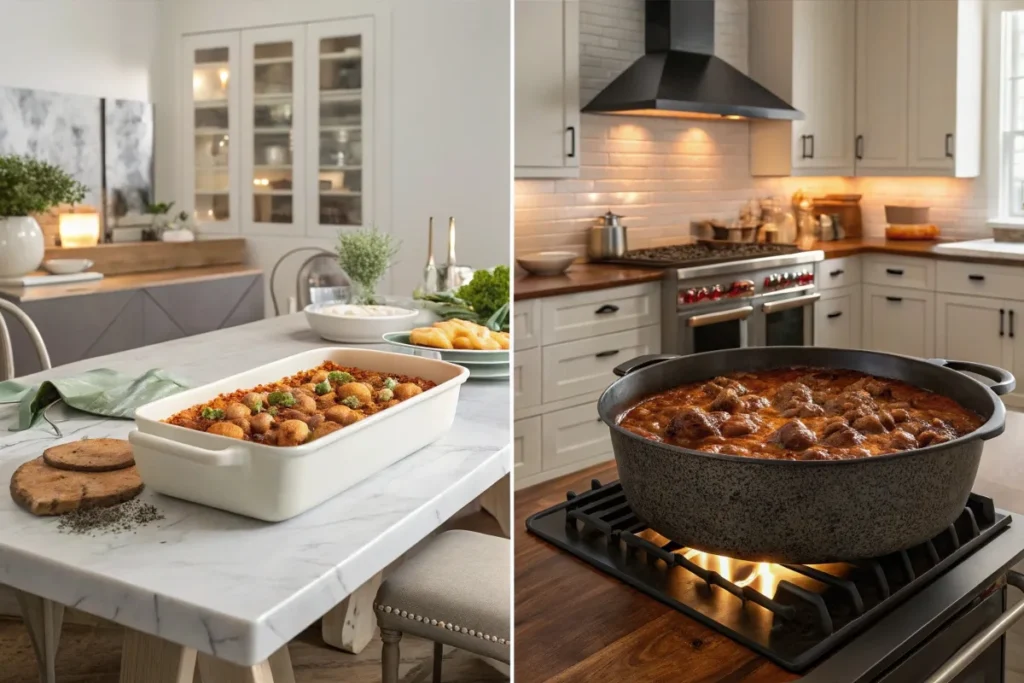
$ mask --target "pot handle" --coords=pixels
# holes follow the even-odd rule
[[[239,446],[228,446],[227,448],[214,450],[186,444],[159,436],[135,430],[128,434],[128,439],[130,443],[158,451],[163,454],[169,455],[202,465],[225,467],[242,465],[246,460],[247,449]]]
[[[1001,368],[990,365],[968,361],[962,361],[939,359],[929,359],[928,362],[957,371],[965,371],[974,373],[992,380],[995,384],[987,387],[998,396],[1007,394],[1014,390],[1016,385],[1014,376],[1009,372]]]
[[[636,357],[617,366],[613,370],[614,374],[619,377],[625,376],[633,372],[655,364],[670,360],[681,358],[679,354],[649,354]]]

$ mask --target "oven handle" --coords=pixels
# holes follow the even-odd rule
[[[762,308],[765,314],[769,314],[790,309],[804,306],[818,301],[821,297],[820,293],[807,295],[784,300],[764,303]]]
[[[1005,612],[985,630],[977,635],[959,650],[938,670],[927,679],[925,683],[950,683],[992,644],[1006,633],[1024,614],[1024,601],[1021,601],[1009,610]],[[1024,575],[1010,569],[1006,578],[1008,584],[1024,591]]]
[[[718,312],[692,316],[687,319],[687,325],[692,328],[736,320],[743,320],[749,317],[753,312],[753,307],[749,306],[736,308]]]

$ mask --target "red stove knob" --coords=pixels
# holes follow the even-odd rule
[[[767,276],[764,280],[764,286],[766,287],[770,287],[774,285],[775,283],[775,276]]]
[[[709,295],[710,300],[717,300],[721,298],[723,294],[723,290],[720,285],[716,285],[711,288]]]
[[[679,297],[680,303],[684,303],[686,304],[693,303],[696,299],[696,293],[694,289],[689,289],[680,293]]]
[[[709,291],[707,287],[702,287],[697,291],[696,296],[696,300],[699,301],[706,299],[709,295]]]

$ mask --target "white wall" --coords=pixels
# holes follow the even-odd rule
[[[155,90],[152,75],[160,48],[158,0],[0,0],[0,85],[114,98],[150,101]]]
[[[427,251],[426,236],[428,216],[434,215],[436,227],[446,226],[449,214],[456,217],[459,234],[456,253],[463,264],[481,268],[508,262],[511,201],[511,3],[507,0],[350,0],[342,4],[334,0],[177,0],[165,2],[161,21],[173,35],[322,20],[363,12],[390,23],[391,53],[377,60],[390,63],[392,124],[389,131],[378,130],[378,141],[389,133],[391,150],[377,165],[388,174],[390,202],[377,208],[377,226],[394,234],[403,243],[396,267],[391,270],[390,292],[407,296],[419,283]],[[170,200],[178,191],[181,141],[176,139],[178,117],[189,114],[175,106],[158,113],[157,196]],[[289,248],[311,245],[333,248],[334,239],[247,237],[251,261],[269,274],[274,262]],[[181,58],[176,39],[163,68],[167,97],[178,102],[182,75],[177,72]],[[277,290],[281,301],[294,292],[294,273],[303,259],[297,255],[281,273]],[[445,253],[443,230],[435,230],[435,254]]]

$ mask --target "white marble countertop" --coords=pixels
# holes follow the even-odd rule
[[[8,495],[0,495],[0,582],[238,664],[253,665],[273,653],[506,474],[511,468],[510,391],[507,381],[469,381],[463,386],[454,427],[440,440],[303,515],[278,524],[265,523],[148,492],[141,496],[160,510],[166,519],[126,532],[92,537],[58,532],[56,518],[35,518],[18,507]],[[19,380],[27,382],[103,366],[134,374],[160,366],[196,386],[308,349],[329,345],[309,330],[301,313],[67,365]],[[64,438],[59,440],[44,427],[16,433],[0,431],[0,482],[7,482],[16,467],[55,443],[87,437],[123,437],[135,427],[132,421],[109,420],[63,410],[56,415]],[[0,430],[15,422],[16,407],[0,405]]]

